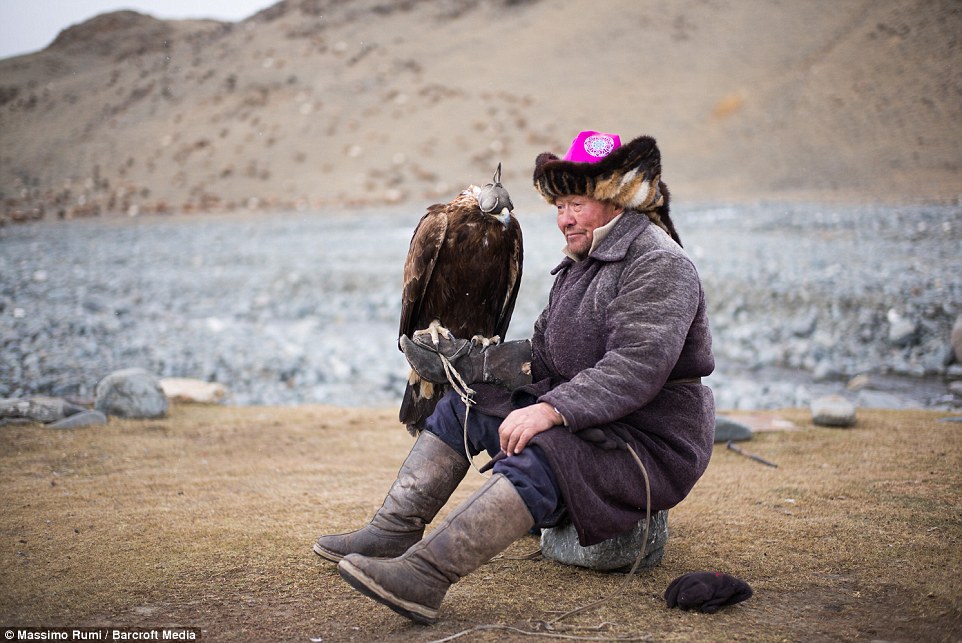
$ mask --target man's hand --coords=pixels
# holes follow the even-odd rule
[[[499,428],[500,446],[502,451],[508,455],[520,454],[532,437],[555,426],[563,424],[563,419],[552,406],[544,402],[514,410],[505,418]]]

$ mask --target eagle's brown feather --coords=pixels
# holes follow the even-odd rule
[[[430,206],[414,231],[404,269],[399,335],[412,336],[415,331],[424,329],[436,320],[458,338],[505,336],[512,316],[522,276],[523,248],[520,225],[513,216],[503,220],[480,210],[475,193],[469,188],[449,203]],[[420,431],[447,386],[437,386],[424,391],[413,373],[404,393],[399,416],[413,434]]]

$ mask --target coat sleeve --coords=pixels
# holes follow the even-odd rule
[[[550,377],[550,372],[547,365],[547,356],[545,352],[545,333],[546,321],[549,314],[551,304],[549,295],[549,300],[548,304],[535,322],[532,337],[532,381],[537,382]]]
[[[600,329],[607,337],[605,354],[593,367],[585,369],[568,381],[560,384],[538,398],[557,408],[565,418],[571,431],[614,422],[645,406],[659,394],[680,356],[700,303],[701,285],[695,268],[686,257],[661,251],[645,254],[624,271],[618,285],[618,291],[607,306],[605,328]]]

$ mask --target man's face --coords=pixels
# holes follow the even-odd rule
[[[560,197],[556,200],[557,214],[557,225],[565,236],[568,252],[583,260],[587,255],[591,247],[594,230],[607,224],[619,214],[623,212],[623,208],[617,207],[610,203],[599,201],[590,197],[577,195]]]

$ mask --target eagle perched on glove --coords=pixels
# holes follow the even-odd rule
[[[413,337],[415,332],[430,329],[436,341],[439,333],[463,339],[498,342],[506,334],[513,312],[522,276],[523,248],[521,227],[513,214],[513,205],[507,191],[500,182],[501,168],[499,163],[492,182],[480,187],[471,185],[449,203],[430,205],[413,233],[404,269],[399,336]],[[412,369],[400,407],[399,418],[414,436],[425,427],[425,421],[449,386],[423,381]]]

